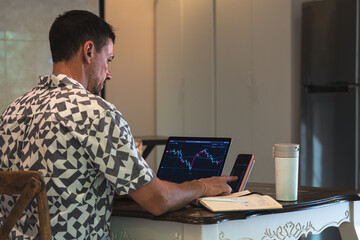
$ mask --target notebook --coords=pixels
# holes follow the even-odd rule
[[[179,183],[186,181],[214,176],[221,176],[225,162],[231,143],[231,138],[207,137],[169,137],[157,172],[157,177],[162,180]]]

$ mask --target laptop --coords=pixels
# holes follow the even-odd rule
[[[157,172],[157,177],[162,180],[179,183],[196,179],[205,178],[215,176],[221,176],[225,163],[226,158],[231,144],[231,138],[209,137],[169,137]]]

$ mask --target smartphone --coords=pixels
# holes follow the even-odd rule
[[[253,166],[255,162],[253,154],[239,154],[237,157],[233,167],[230,175],[233,176],[238,176],[238,180],[231,182],[229,182],[230,187],[232,188],[232,192],[234,192],[243,191],[247,182],[248,179]]]

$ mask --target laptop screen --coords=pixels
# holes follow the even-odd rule
[[[157,173],[157,177],[163,180],[179,183],[186,181],[214,176],[221,176],[222,172],[231,142],[231,138],[214,138],[192,137],[170,137],[165,148],[161,162]]]

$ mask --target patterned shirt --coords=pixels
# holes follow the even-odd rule
[[[40,76],[38,86],[14,101],[3,113],[0,118],[0,170],[4,171],[33,170],[42,172],[45,178],[51,220],[52,232],[55,239],[110,239],[110,219],[114,188],[119,195],[127,194],[152,180],[156,176],[141,156],[136,146],[128,125],[120,113],[114,106],[98,96],[91,94],[78,82],[64,75],[56,75]],[[29,208],[11,233],[11,239],[39,239],[38,230],[37,212],[34,201],[33,206]],[[9,211],[16,197],[2,195],[0,199],[0,223]],[[24,234],[27,236],[17,237]]]

